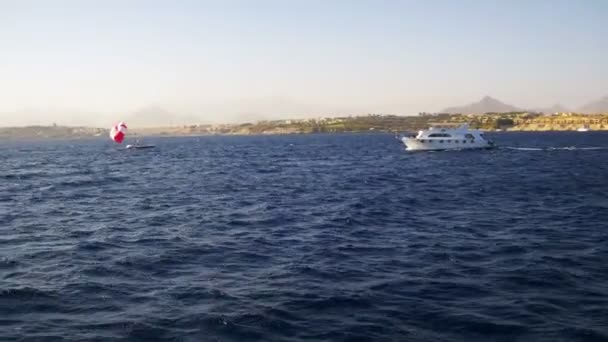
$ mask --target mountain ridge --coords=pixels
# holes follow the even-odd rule
[[[479,101],[460,106],[446,107],[442,112],[446,113],[455,114],[459,113],[468,114],[481,114],[493,112],[511,112],[522,111],[523,109],[502,102],[490,96],[486,95]]]
[[[608,95],[606,95],[596,100],[592,101],[591,101],[584,105],[579,108],[579,111],[589,114],[608,113]]]

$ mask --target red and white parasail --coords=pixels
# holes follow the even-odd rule
[[[113,126],[110,131],[110,138],[116,142],[117,143],[122,143],[126,135],[127,129],[126,123],[120,122],[119,123]]]

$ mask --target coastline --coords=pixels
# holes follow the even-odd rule
[[[346,131],[342,132],[317,132],[269,133],[224,133],[208,134],[204,133],[182,134],[158,133],[132,134],[130,138],[164,138],[187,137],[228,137],[232,136],[236,137],[257,136],[285,136],[308,135],[313,135],[317,134],[324,135],[328,134],[341,135],[363,134],[376,135],[395,135],[405,132],[389,131]],[[59,140],[104,140],[106,136],[90,135],[64,135],[60,136],[20,135],[16,135],[8,136],[4,135],[0,137],[0,141],[11,141],[32,140],[36,141]],[[576,133],[576,130],[528,130],[524,129],[499,131],[495,130],[483,130],[481,131],[497,134],[524,133]],[[586,132],[577,132],[580,133],[591,133],[608,132],[608,129],[592,130]]]
[[[351,134],[356,133],[387,134],[412,133],[438,123],[461,124],[467,123],[470,127],[489,132],[553,132],[576,131],[584,126],[589,132],[600,131],[608,131],[608,114],[580,114],[564,113],[557,115],[545,115],[530,113],[491,113],[489,114],[445,114],[412,116],[378,115],[318,119],[262,121],[253,123],[210,125],[205,124],[178,126],[134,128],[129,131],[129,135],[134,137],[242,136],[265,135],[277,135],[339,133]],[[60,126],[52,126],[0,127],[0,139],[77,139],[103,137],[108,135],[109,130],[104,128]]]

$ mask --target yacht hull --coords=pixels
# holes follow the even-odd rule
[[[471,142],[464,143],[460,142],[459,143],[451,142],[446,141],[441,143],[438,141],[422,143],[418,139],[414,138],[403,138],[402,141],[408,151],[434,151],[457,150],[494,149],[495,145],[487,141]]]

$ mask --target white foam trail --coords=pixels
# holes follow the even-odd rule
[[[576,147],[572,146],[568,147],[541,147],[543,148],[537,147],[513,147],[507,146],[503,148],[514,150],[527,151],[541,151],[562,150],[604,150],[608,149],[608,147]]]
[[[540,151],[544,150],[543,148],[539,148],[525,147],[507,147],[509,146],[503,148],[515,150],[528,151]]]
[[[608,147],[565,147],[563,148],[557,148],[555,149],[573,150],[604,150],[608,149]]]

